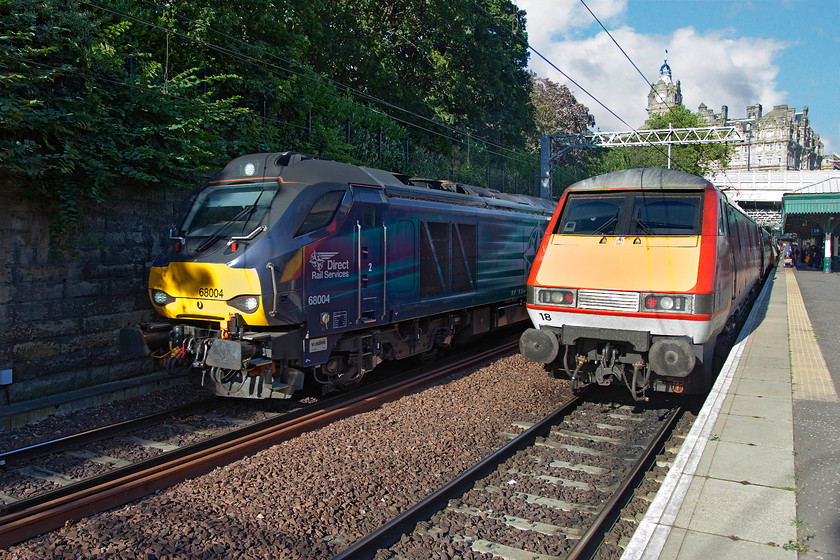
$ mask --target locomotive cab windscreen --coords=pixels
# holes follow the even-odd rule
[[[662,193],[652,193],[641,191],[630,192],[607,194],[582,192],[569,194],[563,213],[556,227],[555,234],[568,235],[641,236],[665,236],[700,235],[703,197],[702,192]]]
[[[198,195],[181,228],[185,237],[247,236],[258,228],[280,186],[276,181],[263,183],[252,183],[237,185],[226,184],[209,186]]]

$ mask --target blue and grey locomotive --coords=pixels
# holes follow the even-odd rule
[[[554,206],[551,201],[518,195],[507,195],[457,183],[414,179],[379,170],[296,153],[263,153],[236,158],[198,192],[170,235],[171,247],[151,267],[148,290],[155,309],[170,321],[168,358],[190,364],[202,371],[202,384],[217,394],[245,398],[287,398],[302,387],[308,376],[329,387],[352,385],[382,361],[421,355],[529,318],[524,304],[526,278]]]

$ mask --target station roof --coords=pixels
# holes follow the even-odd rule
[[[840,177],[833,177],[824,181],[784,194],[782,199],[783,205],[783,214],[826,214],[835,213],[840,214]]]
[[[782,231],[786,230],[786,220],[789,215],[805,215],[816,223],[828,225],[833,217],[836,222],[840,217],[840,177],[834,177],[783,195],[782,200]]]

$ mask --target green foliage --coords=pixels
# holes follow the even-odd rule
[[[533,91],[531,97],[531,103],[535,109],[536,127],[535,133],[531,139],[531,144],[539,151],[540,137],[544,135],[582,133],[586,132],[595,125],[595,120],[586,107],[578,102],[567,86],[555,83],[548,79],[537,77],[533,72],[530,76],[532,83]]]
[[[246,110],[235,106],[235,98],[219,99],[210,94],[194,94],[201,85],[227,78],[222,76],[198,78],[193,71],[183,71],[162,83],[159,66],[148,61],[133,78],[126,72],[120,39],[131,27],[124,23],[107,25],[74,2],[10,0],[1,6],[0,77],[4,86],[0,98],[0,166],[13,178],[24,181],[30,188],[29,192],[54,218],[51,234],[57,248],[66,249],[83,218],[86,203],[104,201],[115,182],[126,178],[146,183],[193,183],[200,172],[207,170],[208,159],[223,147],[218,124],[231,121]]]
[[[650,118],[646,128],[651,130],[662,129],[668,129],[670,124],[674,128],[687,128],[699,126],[699,119],[698,115],[692,113],[682,105],[678,105],[670,108],[669,112],[664,114],[656,115]]]
[[[26,184],[30,195],[53,217],[52,237],[56,248],[69,249],[90,205],[109,199],[116,188],[189,187],[233,157],[248,152],[296,150],[432,178],[445,178],[503,189],[525,190],[536,175],[538,162],[500,150],[500,146],[524,148],[528,131],[534,129],[526,48],[508,29],[524,29],[524,13],[509,0],[300,0],[186,1],[161,4],[120,0],[87,3],[76,0],[2,0],[0,10],[0,167],[12,180]]]
[[[324,0],[318,32],[310,33],[311,41],[307,59],[311,67],[346,85],[405,109],[397,116],[411,124],[427,126],[431,117],[459,130],[466,129],[493,142],[504,142],[510,145],[525,145],[521,132],[533,124],[528,104],[529,80],[525,67],[527,63],[527,47],[505,30],[524,27],[524,13],[508,0],[430,0],[418,1],[376,0]]]
[[[530,136],[529,147],[534,153],[539,153],[541,145],[541,137],[545,135],[585,133],[595,126],[595,120],[586,106],[578,102],[567,86],[555,83],[548,79],[538,77],[531,73],[532,86],[531,103],[535,111],[536,129]],[[556,160],[553,166],[552,185],[560,191],[567,186],[588,176],[593,154],[591,150],[571,150]]]

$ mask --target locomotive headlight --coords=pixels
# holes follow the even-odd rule
[[[643,307],[643,311],[683,313],[693,313],[694,303],[694,295],[656,294],[642,294]]]
[[[574,306],[576,302],[576,290],[545,288],[536,288],[536,295],[534,303],[568,307]]]
[[[258,296],[250,295],[243,296],[239,296],[228,301],[227,304],[233,307],[244,313],[252,313],[256,311],[259,305],[259,300]]]
[[[160,306],[164,306],[175,301],[174,297],[161,290],[152,290],[152,300],[154,304]]]

